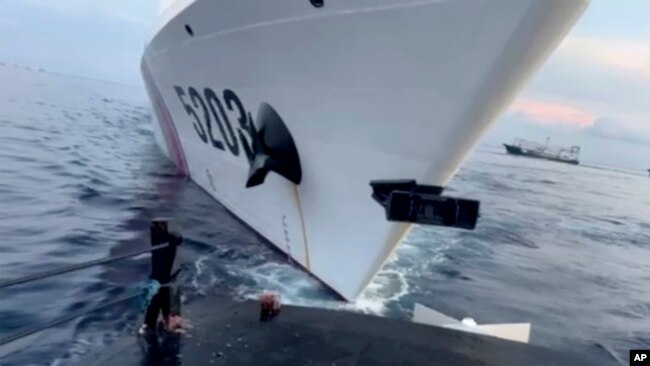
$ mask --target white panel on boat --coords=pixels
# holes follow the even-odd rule
[[[415,322],[429,325],[440,326],[455,324],[461,324],[460,321],[441,313],[420,304],[416,303],[414,307],[413,321]]]
[[[499,338],[515,341],[523,343],[528,343],[530,337],[531,323],[517,323],[515,324],[494,324],[478,325],[477,328],[489,334]]]
[[[523,343],[528,343],[530,337],[531,323],[496,324],[492,324],[478,325],[471,319],[460,321],[420,304],[416,303],[412,320],[417,323],[443,327],[465,332],[475,333]]]

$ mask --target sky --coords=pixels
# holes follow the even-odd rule
[[[650,169],[650,0],[592,0],[591,5],[568,36],[484,139],[484,144],[499,145],[519,137],[543,142],[549,136],[552,144],[581,146],[581,159],[585,164],[616,166],[633,170]]]
[[[592,0],[591,6],[560,46],[494,126],[483,140],[483,144],[496,146],[519,137],[544,142],[549,136],[552,144],[581,146],[581,160],[587,164],[616,166],[639,171],[650,168],[650,20],[650,0]],[[142,85],[139,69],[140,58],[163,0],[0,0],[0,62],[37,67],[56,72],[135,85]]]

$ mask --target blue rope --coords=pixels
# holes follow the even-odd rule
[[[153,279],[150,279],[144,283],[141,287],[141,291],[143,292],[143,296],[141,306],[143,312],[147,310],[152,299],[158,292],[162,285],[157,281]]]

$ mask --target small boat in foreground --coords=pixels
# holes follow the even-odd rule
[[[554,349],[528,343],[528,324],[499,324],[496,331],[489,325],[467,325],[427,307],[416,305],[414,321],[397,320],[339,310],[283,305],[280,314],[271,321],[257,322],[261,306],[255,301],[236,302],[212,295],[188,306],[187,313],[198,326],[192,330],[192,338],[181,338],[172,336],[149,339],[125,337],[102,350],[99,355],[85,356],[82,360],[84,365],[104,366],[108,365],[135,366],[162,360],[159,364],[218,365],[284,365],[293,364],[374,366],[379,365],[423,365],[466,366],[470,365],[501,366],[538,365],[604,366],[620,364],[615,360],[600,353],[579,353],[574,350]]]
[[[548,160],[577,165],[579,164],[579,158],[580,146],[572,146],[567,148],[563,147],[555,147],[549,146],[549,140],[547,140],[546,146],[535,142],[522,139],[517,139],[511,144],[503,144],[508,154],[517,155]]]

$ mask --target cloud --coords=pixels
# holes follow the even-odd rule
[[[585,133],[604,138],[617,140],[646,145],[650,145],[650,127],[634,124],[632,124],[606,117],[600,117],[592,125],[585,128]]]
[[[2,27],[13,28],[18,26],[18,22],[17,21],[13,19],[0,17],[0,27]]]
[[[161,0],[160,7],[160,13],[162,13],[173,5],[177,0]]]
[[[139,15],[135,15],[127,11],[122,10],[119,8],[112,8],[108,6],[103,6],[98,10],[104,11],[115,19],[143,27],[148,27],[152,25],[151,16],[144,17]]]
[[[46,0],[19,0],[24,4],[51,10],[63,15],[74,17],[108,17],[120,21],[143,27],[149,27],[157,13],[151,10],[159,7],[159,0],[150,0],[146,1],[138,0],[140,3],[131,4],[132,0],[93,1],[83,0],[58,0],[54,1]]]
[[[558,56],[571,59],[577,63],[589,63],[596,64],[647,79],[650,79],[650,41],[647,40],[639,41],[627,39],[611,39],[588,37],[574,37],[567,37],[564,42],[560,45],[557,52]]]
[[[530,86],[512,106],[511,111],[525,115],[538,124],[589,127],[602,118],[613,121],[626,130],[645,131],[650,121],[650,42],[632,38],[572,37],[567,38],[532,82]],[[615,135],[613,131],[596,129],[591,136]],[[631,137],[616,135],[618,139]]]
[[[581,126],[587,126],[592,124],[596,118],[594,114],[587,110],[582,108],[564,103],[550,102],[541,100],[529,99],[517,99],[510,108],[510,112],[521,113],[539,123],[546,124],[571,124]]]
[[[549,102],[544,100],[520,98],[514,102],[504,119],[512,126],[517,125],[531,131],[536,130],[537,132],[546,131],[562,134],[572,132],[603,138],[648,145],[650,146],[650,121],[644,121],[628,116],[606,117],[595,114],[586,109],[564,103]]]
[[[84,13],[85,9],[88,9],[89,2],[85,2],[82,0],[61,0],[57,1],[37,0],[20,0],[22,5],[26,5],[48,9],[54,11],[61,14],[70,15],[79,15]]]

